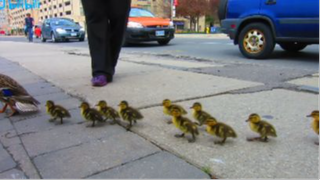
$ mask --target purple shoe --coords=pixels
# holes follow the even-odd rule
[[[94,77],[93,77],[91,81],[92,85],[92,86],[101,87],[107,85],[108,81],[107,83],[107,79],[105,75],[99,75]]]

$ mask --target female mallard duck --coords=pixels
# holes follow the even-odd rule
[[[316,110],[314,111],[309,115],[306,117],[310,117],[314,118],[314,120],[312,124],[312,127],[316,134],[317,133],[319,136],[319,112],[320,111]],[[319,145],[319,142],[315,142],[316,145]]]
[[[164,99],[162,103],[163,107],[163,113],[167,115],[171,116],[171,112],[173,108],[177,108],[181,110],[179,111],[181,111],[183,115],[187,114],[187,111],[182,107],[178,105],[174,104],[171,103],[171,100],[167,99],[165,99],[165,101]],[[173,122],[171,121],[166,122],[169,124],[170,124]]]
[[[138,110],[131,107],[129,105],[127,101],[123,101],[119,103],[120,110],[120,114],[123,120],[128,121],[129,123],[128,127],[127,125],[127,130],[131,130],[130,129],[132,126],[132,122],[137,123],[137,120],[139,120],[143,119],[143,116]]]
[[[206,120],[210,118],[212,122],[214,119],[216,122],[215,118],[214,118],[208,113],[202,110],[202,106],[199,102],[195,102],[197,103],[194,103],[192,107],[190,108],[194,110],[193,115],[193,117],[200,123],[197,123],[197,125],[202,126],[204,123],[205,125]]]
[[[17,82],[13,79],[8,76],[1,74],[0,75],[0,101],[4,102],[4,106],[0,111],[0,113],[4,113],[8,106],[9,106],[12,111],[12,113],[8,116],[10,117],[14,115],[18,112],[35,112],[39,110],[38,106],[39,102],[34,98]]]
[[[261,120],[260,116],[257,114],[251,114],[246,122],[249,122],[250,126],[251,129],[255,132],[259,133],[261,137],[255,138],[254,138],[247,139],[248,141],[259,140],[263,142],[268,142],[268,136],[277,137],[276,131],[274,127],[269,123],[265,121]]]
[[[98,111],[107,119],[105,120],[111,119],[113,120],[112,124],[115,124],[116,123],[118,118],[120,118],[119,114],[116,110],[109,106],[108,106],[106,101],[102,100],[101,101],[100,100],[96,106],[98,107]]]
[[[49,100],[46,103],[46,110],[48,114],[53,118],[48,121],[52,122],[54,121],[58,118],[60,119],[60,123],[63,124],[63,118],[70,118],[71,116],[68,110],[63,107],[59,105],[55,105],[55,103],[53,101]]]
[[[196,135],[199,135],[198,129],[196,124],[195,124],[190,120],[187,118],[182,116],[182,112],[180,108],[174,107],[173,109],[172,107],[171,113],[173,117],[172,116],[172,121],[175,126],[184,133],[175,135],[175,137],[180,138],[185,136],[185,134],[189,133],[192,135],[192,139],[187,141],[190,143],[195,142],[196,138]]]
[[[90,108],[90,106],[87,102],[83,102],[79,107],[81,110],[81,114],[84,118],[84,119],[88,121],[92,121],[92,125],[90,126],[94,127],[96,121],[101,122],[106,122],[103,119],[103,118],[99,111],[95,110],[97,109]]]
[[[217,122],[216,119],[210,119],[210,118],[206,120],[205,123],[207,126],[206,130],[209,134],[214,135],[218,137],[222,138],[222,141],[218,141],[214,143],[217,144],[223,145],[228,137],[231,137],[236,138],[237,136],[234,130],[230,126],[223,123]]]

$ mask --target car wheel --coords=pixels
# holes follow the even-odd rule
[[[52,42],[57,42],[57,40],[53,32],[51,34],[51,38]]]
[[[79,41],[82,42],[86,39],[83,37],[84,38],[80,38]]]
[[[158,43],[161,45],[166,45],[171,41],[169,40],[158,40]]]
[[[297,52],[302,50],[307,47],[307,44],[302,43],[290,42],[286,42],[284,43],[279,43],[280,47],[286,51],[291,52]]]
[[[46,40],[41,33],[41,40],[42,42],[46,42]]]
[[[275,45],[275,41],[271,30],[266,24],[260,23],[253,23],[246,25],[241,31],[239,37],[239,48],[242,54],[246,57],[252,59],[264,59],[271,55],[274,49]]]

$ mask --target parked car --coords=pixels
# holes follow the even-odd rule
[[[175,31],[173,22],[168,19],[167,19],[156,17],[149,11],[148,10],[137,7],[132,7],[130,12],[129,19],[127,27],[126,35],[125,36],[124,43],[131,43],[147,41],[156,41],[161,45],[167,45],[174,37],[174,33]]]
[[[85,29],[73,21],[73,20],[65,18],[51,18],[44,21],[41,30],[42,28],[41,38],[42,42],[47,42],[45,41],[49,39],[54,42],[63,41],[67,41],[71,39],[77,39],[80,41],[84,41],[85,39]]]
[[[246,58],[262,59],[267,58],[273,51],[276,43],[280,45],[281,48],[287,51],[296,52],[302,50],[310,44],[319,44],[319,0],[220,0],[219,15],[221,22],[222,31],[227,34],[233,40],[235,45],[238,45],[241,52]]]

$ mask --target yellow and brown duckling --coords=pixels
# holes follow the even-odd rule
[[[174,104],[172,104],[171,100],[167,99],[165,99],[165,101],[164,99],[162,103],[163,107],[163,113],[166,115],[172,116],[171,113],[171,112],[173,108],[177,108],[180,109],[181,113],[182,111],[182,115],[188,114],[187,113],[187,112],[182,106]],[[166,123],[171,124],[172,124],[172,121],[169,121]]]
[[[40,103],[33,97],[16,81],[10,77],[3,74],[0,74],[0,101],[4,103],[4,107],[0,110],[0,113],[4,113],[6,110],[8,106],[12,111],[12,113],[8,116],[10,117],[18,113],[19,112],[27,113],[28,112],[35,112],[39,110],[38,106]]]
[[[223,123],[217,122],[216,119],[213,119],[209,118],[204,122],[207,126],[206,131],[210,134],[222,138],[222,141],[218,141],[214,143],[217,144],[223,145],[228,137],[236,138],[237,136],[237,135],[233,129],[233,128],[228,125],[227,125]]]
[[[79,107],[81,110],[81,114],[85,120],[89,121],[93,122],[92,123],[91,127],[94,127],[96,122],[105,122],[101,113],[97,110],[93,108],[90,108],[90,107],[89,103],[85,102],[83,102]]]
[[[204,111],[203,111],[201,103],[197,102],[196,103],[195,102],[191,108],[192,110],[193,108],[193,117],[198,121],[197,125],[202,126],[204,123],[205,125],[206,120],[210,118],[211,121],[215,121],[217,122],[214,117],[213,117],[208,113]]]
[[[98,111],[106,118],[105,120],[111,119],[112,120],[114,121],[110,124],[114,124],[117,123],[117,119],[121,118],[120,117],[119,114],[116,110],[109,106],[108,105],[106,101],[102,100],[101,101],[100,100],[96,106],[98,107]]]
[[[314,111],[309,115],[306,117],[311,117],[315,120],[313,120],[312,127],[316,134],[317,133],[319,136],[319,110],[316,110]],[[315,142],[316,145],[319,145],[319,142]]]
[[[171,109],[172,119],[173,124],[180,130],[184,133],[175,135],[175,137],[180,138],[185,136],[185,134],[189,134],[188,133],[192,135],[192,139],[189,139],[188,142],[190,143],[195,142],[196,138],[196,135],[200,135],[199,134],[198,130],[197,125],[187,118],[182,116],[182,112],[183,113],[180,108],[175,107]]]
[[[60,119],[60,123],[63,124],[63,119],[66,118],[70,118],[71,116],[68,110],[63,107],[59,105],[55,105],[55,103],[53,101],[49,100],[46,103],[46,110],[48,114],[53,118],[48,121],[51,122],[52,122],[56,120],[56,119]]]
[[[260,135],[260,137],[254,138],[249,138],[246,140],[250,141],[259,140],[263,142],[268,142],[268,136],[277,137],[277,134],[275,128],[269,123],[265,121],[261,120],[260,116],[257,114],[251,114],[247,120],[245,121],[248,122],[249,122],[250,128],[255,132],[259,133]]]
[[[137,123],[137,120],[139,120],[143,119],[143,115],[136,109],[132,107],[130,107],[127,101],[121,101],[119,105],[119,111],[121,116],[124,121],[128,121],[129,123],[128,127],[127,125],[127,130],[130,130],[131,126],[132,128],[133,123]]]

